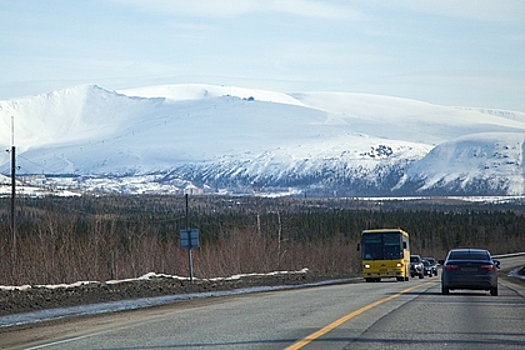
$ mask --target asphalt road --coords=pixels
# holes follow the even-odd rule
[[[20,338],[18,348],[33,349],[243,349],[467,349],[525,349],[525,287],[500,280],[499,296],[493,297],[487,292],[465,291],[453,291],[447,297],[440,294],[439,277],[420,279],[412,279],[408,282],[385,281],[380,283],[366,283],[339,285],[247,295],[173,304],[160,308],[123,313],[105,317],[74,320],[35,328],[22,347]],[[513,265],[525,265],[525,257],[502,260],[503,268]],[[2,336],[22,336],[22,334],[10,333]]]

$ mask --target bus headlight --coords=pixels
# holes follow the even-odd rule
[[[403,267],[403,264],[401,263],[397,263],[397,265],[395,266],[399,267]]]
[[[364,264],[364,268],[367,269],[371,267],[369,264]]]

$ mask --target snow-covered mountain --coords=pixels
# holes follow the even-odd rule
[[[193,84],[160,86],[120,91],[109,91],[96,85],[80,86],[36,96],[0,101],[0,146],[9,150],[13,136],[11,122],[14,118],[18,175],[37,174],[41,184],[123,192],[175,192],[184,187],[211,192],[281,192],[301,194],[350,196],[355,195],[518,195],[525,194],[525,167],[522,162],[525,146],[525,113],[517,112],[441,106],[401,98],[352,93],[316,92],[292,94],[230,87]],[[10,174],[10,154],[0,153],[0,173]]]

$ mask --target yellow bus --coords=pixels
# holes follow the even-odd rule
[[[408,281],[410,274],[410,255],[409,234],[400,228],[392,229],[383,228],[377,229],[364,230],[361,235],[361,241],[358,245],[358,251],[361,250],[362,260],[362,272],[366,282],[378,282],[383,278],[395,278],[399,281]]]

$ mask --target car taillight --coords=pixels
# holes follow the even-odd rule
[[[494,265],[490,265],[490,264],[488,265],[482,265],[478,268],[481,270],[485,270],[489,271],[494,270],[495,266],[494,268]]]
[[[444,268],[449,271],[458,270],[459,268],[459,266],[457,265],[445,265]]]

